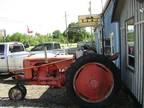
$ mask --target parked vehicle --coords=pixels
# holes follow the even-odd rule
[[[33,51],[41,51],[45,50],[45,46],[47,50],[60,49],[61,49],[61,47],[59,43],[53,42],[49,42],[47,43],[42,43],[35,46],[30,50]]]
[[[89,47],[86,47],[87,52],[82,56],[77,59],[75,59],[73,55],[59,55],[51,53],[46,53],[44,54],[40,53],[31,55],[30,56],[28,52],[26,52],[24,47],[23,44],[16,42],[12,42],[10,43],[1,43],[0,46],[0,59],[1,57],[0,66],[1,72],[8,72],[10,73],[5,75],[1,74],[0,75],[0,79],[5,78],[14,77],[15,79],[11,80],[16,82],[16,86],[15,86],[10,89],[8,94],[10,99],[15,101],[20,100],[25,98],[27,91],[24,85],[24,84],[33,85],[47,85],[51,87],[59,88],[65,86],[67,94],[73,101],[77,103],[83,107],[90,108],[103,107],[111,103],[112,103],[115,98],[116,94],[116,91],[119,89],[120,83],[118,72],[119,71],[115,65],[111,60],[115,60],[118,56],[118,54],[114,55],[115,56],[108,57],[94,53],[94,50],[89,49]]]
[[[75,56],[76,58],[76,51],[78,50],[77,47],[72,47],[74,48],[66,48],[65,50],[67,54],[71,54]]]
[[[95,53],[88,53],[84,56],[79,57],[78,59],[74,59],[73,55],[57,55],[50,53],[48,56],[47,52],[45,57],[44,54],[40,54],[35,54],[27,57],[23,60],[23,64],[24,68],[19,70],[13,70],[13,72],[8,76],[10,77],[15,76],[16,84],[16,86],[15,86],[10,89],[8,94],[10,99],[15,101],[20,100],[25,98],[27,91],[24,85],[24,84],[33,85],[47,85],[53,88],[59,88],[65,86],[66,88],[67,95],[75,102],[83,107],[88,108],[92,108],[103,107],[111,103],[112,103],[115,98],[116,94],[116,92],[118,89],[120,84],[119,81],[118,70],[117,68],[112,61],[112,60],[116,58],[115,56],[109,58],[103,55],[99,55]],[[5,76],[0,75],[0,78]],[[22,73],[18,72],[22,71]]]
[[[7,74],[12,71],[18,69],[22,69],[23,67],[23,59],[30,54],[29,53],[29,52],[26,51],[24,45],[22,43],[16,42],[9,42],[5,43],[0,43],[0,74]]]
[[[35,46],[31,49],[30,53],[33,54],[44,53],[45,50],[47,53],[59,54],[63,55],[61,54],[66,54],[65,49],[61,49],[60,43],[54,42],[49,42],[45,43],[42,43]]]

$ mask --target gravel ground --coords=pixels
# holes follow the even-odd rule
[[[72,102],[70,100],[66,95],[66,91],[65,88],[57,89],[50,88],[47,86],[32,86],[28,85],[26,86],[27,90],[27,94],[24,100],[16,102],[16,101],[9,100],[8,96],[8,92],[10,88],[14,86],[13,84],[0,84],[0,108],[80,108],[80,107],[76,105]],[[117,99],[115,100],[113,105],[111,106],[105,107],[108,108],[138,108],[134,106],[134,102],[131,98],[131,97],[126,94],[121,90],[117,95]]]

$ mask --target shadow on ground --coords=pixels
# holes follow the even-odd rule
[[[39,99],[27,99],[27,98],[23,100],[17,101],[12,101],[11,99],[10,101],[8,97],[0,97],[0,107],[11,107],[15,108],[22,107],[39,107],[44,108],[42,107],[46,108],[44,107],[53,108],[80,108],[72,102],[66,95],[65,90],[65,88],[57,89],[52,88],[48,88],[43,94],[44,95],[41,95]]]
[[[80,107],[71,101],[66,95],[66,90],[65,88],[57,89],[52,88],[48,88],[40,97],[41,98],[35,99],[27,99],[27,98],[23,100],[19,101],[13,101],[8,99],[10,98],[6,97],[0,97],[0,107],[10,107],[14,108],[23,107],[36,107],[47,108],[45,107],[50,108],[80,108]],[[113,101],[113,105],[106,107],[107,108],[138,108],[135,103],[133,99],[127,94],[122,90],[120,90],[117,95],[117,98]]]

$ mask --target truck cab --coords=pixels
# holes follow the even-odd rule
[[[0,43],[0,73],[8,73],[14,70],[18,69],[22,69],[23,67],[23,59],[30,54],[29,53],[29,52],[26,51],[24,45],[22,43],[16,42],[7,42],[3,43]]]
[[[49,42],[47,43],[42,43],[37,45],[30,50],[33,51],[43,51],[45,48],[45,46],[47,50],[50,50],[61,49],[60,44],[55,42]]]
[[[46,43],[42,43],[35,46],[31,49],[30,53],[33,54],[38,54],[42,53],[40,54],[44,53],[45,50],[47,53],[50,53],[62,55],[66,54],[65,49],[62,49],[60,45],[60,43],[56,42],[44,42]]]

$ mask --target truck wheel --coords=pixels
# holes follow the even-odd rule
[[[9,95],[10,100],[15,100],[15,101],[24,99],[25,95],[24,92],[21,87],[17,86],[12,87],[9,91],[8,95]]]
[[[66,87],[68,96],[74,101],[84,107],[88,108],[92,108],[103,107],[109,105],[113,100],[115,96],[116,92],[119,87],[118,86],[119,78],[118,80],[117,70],[118,70],[111,60],[106,57],[102,55],[92,54],[88,54],[88,55],[80,57],[67,71],[66,74]]]

